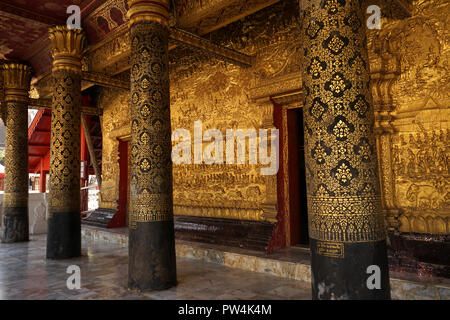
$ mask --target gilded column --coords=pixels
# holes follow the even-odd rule
[[[130,219],[129,242],[129,287],[144,290],[150,289],[157,290],[164,289],[176,285],[176,266],[174,234],[172,180],[170,103],[169,94],[168,46],[169,34],[168,26],[169,14],[169,0],[147,1],[129,0],[129,19],[131,47],[131,126],[132,130],[130,150]]]
[[[86,39],[81,29],[70,29],[65,26],[55,26],[48,31],[53,47],[53,67],[52,71],[53,81],[51,130],[50,183],[48,229],[47,244],[47,259],[61,259],[81,256],[81,227],[80,204],[80,144],[81,70],[81,59],[85,47]]]
[[[12,63],[3,65],[4,91],[5,95],[4,99],[6,106],[5,108],[6,128],[5,178],[4,189],[3,216],[2,242],[7,243],[25,241],[29,241],[28,214],[28,103],[28,99],[31,77],[31,68],[23,64]]]
[[[377,167],[377,158],[374,134],[374,118],[369,81],[369,69],[366,44],[364,12],[359,0],[300,0],[302,19],[303,53],[302,73],[303,77],[304,109],[305,152],[312,273],[313,299],[389,299],[390,295],[385,230],[381,208],[380,191]]]

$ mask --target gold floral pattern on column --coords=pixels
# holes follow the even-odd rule
[[[131,125],[130,164],[130,227],[135,228],[137,222],[169,221],[173,220],[173,196],[171,150],[171,130],[169,84],[168,47],[169,32],[167,27],[152,15],[140,15],[138,20],[131,19],[130,26],[130,35],[132,51],[131,56]],[[146,2],[147,12],[170,6],[168,1]],[[143,8],[135,8],[135,1],[130,1],[130,17]]]
[[[5,189],[3,207],[28,207],[28,137],[27,133],[28,112],[28,91],[30,86],[31,76],[31,68],[23,64],[12,63],[3,65],[2,71],[3,71],[6,112],[7,116],[6,125],[6,137],[5,168]]]
[[[80,127],[81,85],[81,59],[86,41],[83,31],[79,29],[69,29],[64,26],[57,26],[50,29],[50,39],[53,45],[53,89],[51,133],[50,187],[49,216],[56,212],[79,212],[80,208]]]
[[[303,13],[303,68],[305,145],[310,237],[318,240],[344,242],[355,242],[376,241],[385,239],[385,231],[381,211],[376,152],[373,131],[373,113],[369,80],[363,12],[358,1],[339,0],[331,1],[303,0],[301,6]]]

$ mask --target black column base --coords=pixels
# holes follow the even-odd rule
[[[324,242],[310,238],[312,277],[312,295],[314,300],[387,300],[391,299],[390,290],[388,264],[386,252],[386,241],[351,243],[344,243],[342,248],[337,249],[332,247],[328,250],[319,244]],[[372,265],[378,265],[381,271],[380,277],[381,289],[374,289],[370,290],[367,285],[367,280],[374,272],[367,274],[367,268]],[[318,247],[325,252],[321,255],[317,254]],[[337,257],[326,256],[326,254],[335,256]]]
[[[47,259],[64,259],[76,257],[81,257],[81,218],[79,210],[78,212],[51,212],[48,222],[47,249]]]
[[[137,289],[142,291],[149,290],[163,290],[177,285],[175,246],[173,221],[158,222],[137,223],[137,229],[129,229],[129,274],[128,285],[130,289]]]
[[[3,207],[3,220],[2,237],[1,241],[4,243],[8,243],[21,242],[29,241],[29,232],[28,211],[28,207]]]

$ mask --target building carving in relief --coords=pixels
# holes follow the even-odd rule
[[[193,122],[200,119],[203,123],[203,131],[214,127],[225,133],[226,129],[246,129],[273,128],[272,113],[266,111],[251,99],[250,88],[262,78],[287,74],[295,70],[298,59],[291,53],[293,45],[300,46],[295,31],[296,23],[295,15],[281,4],[274,9],[286,14],[270,17],[271,21],[267,22],[267,14],[257,14],[252,20],[248,19],[228,27],[229,37],[222,38],[223,31],[216,36],[215,42],[224,45],[233,44],[232,48],[241,50],[247,54],[256,55],[255,66],[248,69],[239,67],[181,47],[175,49],[171,53],[171,102],[172,128],[184,128],[193,132]],[[276,177],[260,176],[260,165],[247,165],[174,165],[173,173],[174,181],[174,214],[182,214],[251,220],[275,221],[276,211]],[[110,89],[105,89],[98,102],[103,109],[103,176],[103,184],[101,194],[101,203],[102,207],[115,208],[118,196],[119,167],[118,162],[118,138],[130,135],[128,94]],[[119,55],[129,49],[118,50],[111,41],[109,46],[97,48],[104,51],[106,55]],[[286,28],[275,31],[266,28],[268,23],[282,25]],[[232,40],[239,38],[243,31],[247,37],[243,42]],[[274,52],[284,60],[274,61]],[[117,43],[128,43],[118,38]],[[92,66],[96,65],[96,61],[91,61]],[[269,44],[266,39],[272,39]]]
[[[444,0],[428,1],[419,0],[412,8],[412,17],[399,19],[383,19],[383,29],[367,31],[368,38],[372,93],[374,98],[375,124],[383,206],[389,231],[432,233],[449,233],[448,186],[441,179],[448,180],[448,126],[450,98],[449,59],[448,31],[446,27],[450,22],[445,13],[449,5]],[[211,34],[211,41],[254,56],[254,65],[246,70],[181,46],[171,51],[171,89],[172,128],[185,128],[192,131],[194,120],[203,121],[203,129],[216,128],[224,132],[227,128],[273,128],[273,106],[270,98],[281,104],[301,102],[300,51],[301,41],[299,33],[298,9],[288,7],[295,6],[295,1],[283,1],[271,7],[272,14],[267,14],[264,10]],[[276,210],[276,177],[260,177],[258,166],[174,166],[174,212],[178,214],[257,220],[266,220],[267,204],[271,202],[271,211]],[[106,88],[100,105],[104,108],[104,164],[103,173],[106,177],[102,191],[102,201],[110,207],[115,207],[118,196],[118,138],[130,136],[128,94]],[[105,39],[103,43],[90,51],[89,70],[115,74],[128,68],[129,41],[127,32],[119,27],[117,37]],[[270,220],[274,221],[273,211]]]
[[[450,156],[449,150],[450,140],[450,129],[400,134],[393,139],[393,167],[396,185],[396,198],[404,213],[400,217],[400,231],[408,232],[410,231],[422,233],[439,233],[444,234],[450,231],[448,222],[450,217],[450,168],[449,164]]]
[[[91,13],[84,19],[84,26],[88,31],[91,37],[95,37],[95,40],[102,38],[106,35],[111,31],[122,25],[126,24],[127,20],[126,14],[128,9],[128,5],[127,0],[111,0],[105,2]]]
[[[402,20],[384,21],[382,30],[369,33],[370,64],[372,73],[372,90],[375,102],[375,113],[377,140],[383,201],[389,231],[443,234],[450,232],[449,225],[448,180],[448,142],[450,93],[449,64],[450,48],[447,41],[449,34],[448,28],[449,18],[446,12],[450,9],[447,1],[415,1],[412,17]]]
[[[119,163],[119,138],[127,137],[131,134],[130,123],[131,116],[130,111],[130,100],[129,93],[115,89],[103,89],[99,99],[99,107],[103,108],[102,128],[103,138],[102,163],[102,186],[100,194],[100,201],[99,205],[104,208],[115,209],[117,205],[118,194],[119,190],[119,176],[120,172]]]

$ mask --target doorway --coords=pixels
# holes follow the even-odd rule
[[[119,166],[120,170],[119,181],[119,197],[117,202],[118,204],[118,211],[116,215],[118,220],[118,223],[120,227],[128,226],[128,215],[129,193],[129,141],[125,140],[119,139]]]
[[[305,161],[303,119],[303,108],[288,108],[286,111],[288,152],[287,159],[289,206],[290,241],[289,245],[294,246],[298,245],[305,246],[309,244],[308,227],[307,201],[306,188]]]

